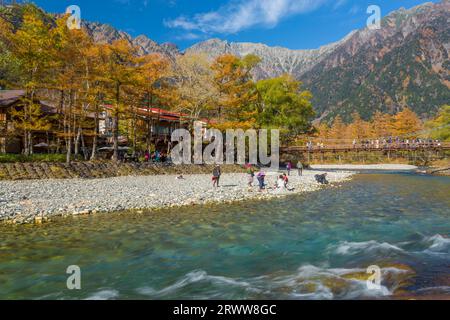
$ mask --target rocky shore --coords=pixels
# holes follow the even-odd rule
[[[57,216],[92,214],[99,212],[113,212],[125,210],[133,210],[156,209],[180,206],[241,201],[248,199],[266,199],[299,193],[315,191],[323,187],[315,181],[314,175],[322,172],[312,171],[305,171],[303,176],[299,177],[296,172],[291,175],[289,185],[293,191],[269,189],[259,193],[256,180],[252,188],[247,187],[247,175],[243,173],[226,173],[222,176],[219,188],[213,189],[210,174],[200,174],[184,175],[184,179],[178,179],[176,175],[129,176],[95,179],[66,179],[7,181],[0,181],[0,221],[12,223],[39,223],[47,221],[51,218]],[[339,183],[350,179],[353,173],[345,172],[332,172],[327,175],[332,187]],[[268,174],[266,181],[269,188],[275,184],[276,172]]]

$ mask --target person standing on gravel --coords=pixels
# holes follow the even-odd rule
[[[303,163],[302,165],[301,161],[298,161],[297,165],[298,173],[299,176],[302,176],[303,170]]]
[[[213,175],[212,179],[213,183],[213,187],[219,187],[220,178],[221,174],[221,169],[219,165],[216,165],[213,170]]]
[[[292,165],[291,161],[288,161],[287,164],[287,171],[289,177],[290,175],[290,173],[292,169]]]
[[[247,166],[247,175],[248,183],[248,187],[252,187],[253,185],[254,178],[255,174],[253,169],[251,165],[249,163]]]
[[[262,191],[265,187],[265,177],[266,175],[262,168],[261,168],[258,174],[257,175],[257,179],[259,183],[259,192],[263,192]]]

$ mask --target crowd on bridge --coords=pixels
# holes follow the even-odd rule
[[[360,140],[362,141],[353,140],[353,147],[356,148],[370,149],[391,148],[409,149],[426,148],[438,148],[442,145],[439,140],[415,138],[411,139],[404,139],[397,137],[390,137],[386,139],[379,140],[381,139],[371,140]]]
[[[308,151],[319,150],[334,148],[342,148],[346,147],[348,148],[368,150],[377,149],[419,149],[423,148],[430,149],[442,148],[442,144],[440,140],[427,139],[417,138],[408,139],[397,137],[388,137],[390,138],[376,139],[361,139],[363,140],[354,139],[350,147],[347,140],[341,140],[345,143],[337,143],[333,141],[332,144],[327,145],[322,141],[314,143],[311,140],[306,143],[306,147]]]

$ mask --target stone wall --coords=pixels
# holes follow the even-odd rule
[[[181,166],[147,163],[125,163],[103,162],[72,162],[71,164],[61,163],[55,163],[37,162],[35,163],[0,163],[0,180],[24,180],[47,179],[59,179],[82,178],[88,179],[97,178],[104,178],[122,176],[142,175],[189,174],[208,174],[212,173],[213,165],[179,165]],[[224,173],[229,172],[245,172],[244,168],[237,165],[224,165],[220,167]]]

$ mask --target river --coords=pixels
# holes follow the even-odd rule
[[[0,299],[355,299],[429,296],[450,297],[450,178],[404,173],[367,173],[358,175],[338,188],[329,188],[316,192],[279,199],[222,205],[199,206],[140,213],[99,214],[85,217],[58,218],[50,223],[36,226],[0,225]],[[66,285],[68,265],[78,265],[81,270],[81,290],[68,290]],[[367,266],[375,265],[381,267],[381,286],[372,289],[367,286]]]

